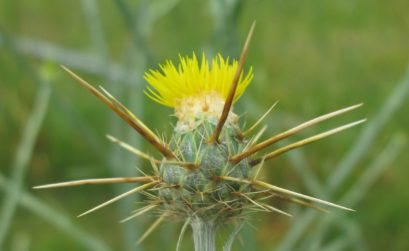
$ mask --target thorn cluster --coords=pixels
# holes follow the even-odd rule
[[[216,121],[210,119],[206,116],[199,116],[194,120],[197,122],[192,130],[184,131],[175,130],[170,141],[165,142],[105,89],[98,90],[63,65],[62,68],[81,84],[86,89],[92,93],[105,104],[162,154],[163,159],[159,160],[108,134],[108,139],[134,154],[148,161],[152,168],[151,174],[145,176],[78,180],[34,187],[38,188],[48,188],[94,184],[135,183],[134,188],[107,201],[79,215],[83,216],[117,201],[133,193],[142,193],[147,199],[146,205],[134,211],[124,222],[151,211],[159,212],[160,216],[139,240],[143,241],[164,219],[175,219],[187,222],[194,222],[199,219],[219,225],[232,220],[243,219],[248,212],[256,211],[275,212],[291,217],[292,215],[268,203],[269,198],[274,198],[324,211],[318,204],[339,208],[345,210],[352,211],[352,209],[273,185],[258,179],[259,172],[265,162],[293,149],[301,147],[364,122],[366,120],[359,120],[287,145],[276,149],[268,153],[260,153],[274,144],[318,123],[358,108],[361,104],[355,105],[326,114],[310,120],[258,143],[257,142],[265,130],[264,126],[255,136],[249,138],[252,132],[275,106],[277,102],[252,126],[243,132],[237,120],[232,121],[226,120],[232,113],[232,106],[239,81],[242,74],[246,56],[255,25],[253,24],[247,38],[223,108]]]

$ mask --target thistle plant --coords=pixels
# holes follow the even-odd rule
[[[319,204],[350,211],[354,210],[330,202],[273,185],[259,179],[259,173],[265,162],[293,149],[301,147],[364,122],[366,120],[359,120],[284,146],[267,153],[260,153],[274,144],[318,123],[358,108],[361,104],[350,106],[312,119],[260,142],[264,127],[257,133],[252,133],[277,103],[275,103],[255,124],[244,130],[239,118],[233,111],[233,105],[240,97],[253,78],[252,68],[243,72],[246,56],[255,25],[253,24],[245,42],[239,60],[231,60],[219,54],[209,62],[203,52],[200,60],[195,56],[180,56],[180,61],[177,67],[170,60],[159,66],[161,70],[149,70],[144,74],[148,85],[144,93],[157,103],[174,108],[177,119],[171,139],[167,142],[156,134],[118,100],[102,87],[98,90],[67,68],[61,66],[86,89],[92,93],[135,130],[163,156],[160,160],[108,134],[108,139],[150,163],[151,173],[142,176],[79,180],[40,186],[35,188],[49,188],[90,184],[136,183],[134,188],[103,203],[79,215],[84,216],[131,194],[140,193],[146,197],[146,205],[136,210],[123,221],[127,221],[148,212],[159,212],[159,217],[140,238],[139,242],[145,239],[163,220],[172,220],[185,222],[182,233],[189,224],[193,231],[193,237],[196,251],[215,251],[215,233],[219,226],[236,221],[242,222],[248,213],[254,211],[274,212],[291,217],[292,215],[267,203],[267,199],[274,198],[324,211]],[[231,243],[238,231],[235,231],[223,250],[230,250]]]

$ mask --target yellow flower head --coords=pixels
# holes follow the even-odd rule
[[[166,106],[176,108],[182,103],[184,99],[191,98],[202,98],[209,94],[216,95],[223,100],[226,99],[236,71],[239,63],[234,59],[230,64],[229,58],[225,59],[219,54],[212,60],[210,65],[203,52],[200,64],[194,52],[192,57],[187,57],[179,56],[180,62],[177,67],[169,60],[164,64],[160,66],[160,70],[150,70],[145,73],[145,80],[149,83],[150,87],[148,86],[145,94],[155,101]],[[245,76],[241,75],[234,99],[236,102],[244,92],[253,77],[252,68],[251,68]]]
[[[238,68],[238,63],[235,59],[230,63],[229,58],[225,59],[219,54],[209,64],[203,52],[200,64],[194,52],[192,57],[187,57],[179,56],[180,61],[177,67],[169,60],[164,64],[160,66],[160,70],[151,70],[145,73],[145,80],[150,84],[145,91],[145,94],[158,103],[174,108],[178,122],[175,128],[178,131],[190,131],[197,127],[203,119],[211,122],[216,123],[222,112],[225,101],[227,97],[235,75]],[[233,101],[237,101],[244,92],[253,77],[252,68],[251,67],[245,77],[242,71],[240,77]],[[235,122],[237,116],[231,111],[230,111],[226,127]]]

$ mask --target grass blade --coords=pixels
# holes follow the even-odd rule
[[[31,159],[35,143],[48,107],[51,91],[51,87],[45,83],[39,88],[34,102],[33,109],[28,119],[12,165],[12,171],[11,178],[13,182],[10,184],[11,188],[7,193],[3,201],[0,216],[0,249],[2,247],[15,212],[21,193],[25,173]]]
[[[101,240],[95,236],[85,231],[81,228],[74,224],[70,218],[58,211],[49,207],[49,206],[38,199],[34,196],[27,192],[22,191],[18,202],[22,207],[27,209],[38,216],[46,221],[50,224],[63,231],[75,241],[80,244],[84,246],[87,250],[98,251],[111,251],[111,249]],[[6,192],[10,192],[12,188],[13,183],[7,180],[4,176],[0,174],[0,189]]]

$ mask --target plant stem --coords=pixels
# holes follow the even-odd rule
[[[210,220],[206,220],[199,218],[195,218],[197,219],[192,220],[191,226],[192,226],[195,251],[215,251],[215,237],[214,239],[215,231],[215,225],[214,221]]]

